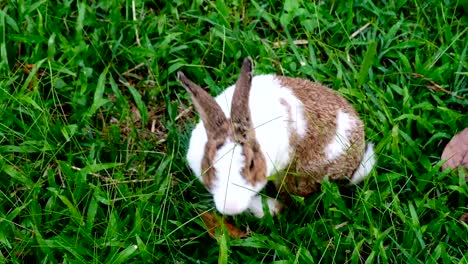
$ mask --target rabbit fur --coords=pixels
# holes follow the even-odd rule
[[[263,75],[253,76],[253,64],[251,58],[246,58],[243,63],[239,79],[214,99],[206,91],[188,79],[182,72],[178,72],[178,81],[186,88],[201,119],[192,132],[187,155],[188,164],[194,173],[202,182],[213,197],[216,208],[221,214],[234,215],[249,211],[259,218],[264,216],[261,197],[259,193],[267,183],[267,178],[273,175],[276,186],[284,193],[306,196],[316,191],[325,176],[333,180],[347,179],[354,184],[359,183],[369,175],[376,162],[372,143],[366,143],[363,123],[354,109],[345,99],[334,91],[317,83],[302,79],[273,75]],[[272,198],[267,198],[266,203],[271,215],[277,214],[281,209],[281,203]]]

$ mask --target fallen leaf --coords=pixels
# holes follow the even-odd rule
[[[465,128],[462,132],[456,134],[446,146],[442,154],[441,159],[446,161],[441,168],[444,169],[462,167],[468,168],[468,128]]]
[[[460,217],[460,221],[464,222],[468,224],[468,214],[465,214]]]
[[[221,227],[223,223],[228,233],[231,238],[244,238],[248,236],[248,232],[242,230],[236,226],[228,222],[227,219],[219,217],[214,213],[208,212],[206,212],[201,215],[204,223],[205,223],[207,230],[209,234],[212,238],[216,238],[215,235],[217,230],[221,228]]]

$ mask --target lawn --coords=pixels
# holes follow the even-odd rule
[[[441,171],[440,154],[451,137],[468,126],[468,0],[307,1],[279,0],[225,1],[221,0],[131,1],[87,1],[7,0],[0,2],[0,261],[4,263],[383,263],[468,263],[468,224],[461,219],[468,211],[468,189],[464,171]],[[232,239],[221,230],[211,238],[201,216],[204,211],[215,212],[211,196],[192,174],[185,159],[190,132],[198,118],[187,93],[176,80],[176,72],[181,69],[193,80],[215,95],[236,81],[243,57],[253,57],[256,74],[271,73],[305,78],[322,83],[338,91],[352,103],[365,122],[367,138],[376,144],[378,166],[366,181],[352,188],[324,181],[321,191],[305,199],[295,198],[295,205],[278,217],[255,218],[248,214],[227,218],[239,227],[250,232],[248,238]]]

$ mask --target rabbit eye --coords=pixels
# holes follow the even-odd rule
[[[251,171],[254,167],[254,161],[252,158],[250,165],[249,169],[250,168]]]

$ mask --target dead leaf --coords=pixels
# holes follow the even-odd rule
[[[460,217],[460,221],[461,221],[468,224],[468,214],[465,214]]]
[[[209,234],[212,238],[215,238],[216,230],[220,229],[222,225],[221,223],[223,223],[228,233],[231,238],[244,238],[248,236],[248,232],[242,230],[236,226],[228,222],[227,219],[219,217],[214,213],[208,212],[206,212],[201,215],[204,223],[205,223],[207,230]]]
[[[442,154],[441,159],[447,161],[443,164],[442,169],[452,168],[456,168],[460,166],[463,167],[468,168],[468,128],[465,128],[461,133],[456,134],[446,146]]]

